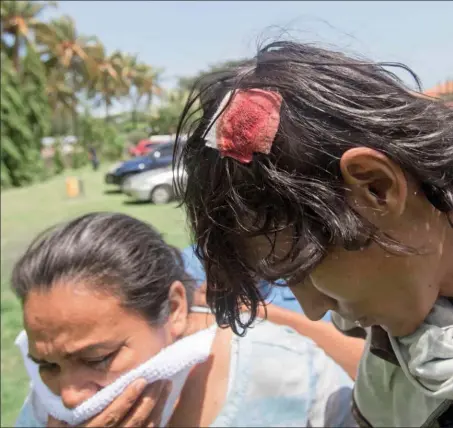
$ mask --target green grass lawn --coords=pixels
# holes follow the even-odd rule
[[[103,179],[106,166],[99,171],[95,172],[88,169],[67,172],[63,175],[43,183],[26,188],[2,192],[1,197],[1,427],[12,427],[27,392],[28,382],[19,352],[15,348],[13,343],[16,336],[22,327],[21,310],[19,303],[9,288],[9,277],[12,265],[35,235],[47,227],[59,222],[70,219],[85,213],[96,211],[114,211],[128,214],[149,222],[161,231],[168,242],[179,247],[188,245],[188,236],[183,212],[173,204],[166,206],[154,206],[150,204],[132,204],[123,194],[111,192],[112,188],[104,185]],[[84,185],[84,195],[76,199],[68,199],[65,190],[65,177],[73,175],[80,177]]]

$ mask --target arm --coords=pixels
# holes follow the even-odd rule
[[[359,362],[364,349],[364,340],[345,336],[340,332],[330,323],[322,321],[311,321],[304,315],[270,304],[265,307],[259,307],[259,317],[267,319],[275,324],[286,325],[292,328],[302,335],[310,338],[321,348],[347,372],[351,378],[355,380]],[[266,313],[265,308],[267,311],[267,318]]]
[[[306,316],[269,303],[266,307],[259,306],[258,317],[268,320],[276,324],[289,326],[302,335],[310,338],[346,371],[353,380],[355,380],[358,365],[364,349],[365,340],[346,336],[336,329],[333,324],[322,321],[311,322]],[[206,306],[206,284],[204,284],[194,292],[194,305]],[[248,310],[245,306],[242,310],[246,311]]]

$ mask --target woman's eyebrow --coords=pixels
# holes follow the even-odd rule
[[[34,363],[39,364],[47,363],[47,361],[38,359],[39,358],[36,358],[32,355],[29,353],[28,352],[27,357],[31,359]]]
[[[95,351],[101,349],[106,349],[111,350],[114,348],[118,348],[124,344],[124,342],[112,341],[106,341],[104,342],[94,343],[64,354],[63,357],[65,359],[73,358],[74,356],[78,356],[83,353]],[[46,360],[37,358],[32,355],[28,352],[28,357],[37,364],[42,364],[48,362]]]
[[[69,358],[80,355],[81,354],[90,352],[95,351],[101,349],[106,349],[110,350],[114,348],[118,348],[123,345],[123,342],[113,341],[107,341],[103,342],[100,342],[88,345],[64,354],[64,358]]]

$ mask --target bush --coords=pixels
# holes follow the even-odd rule
[[[60,174],[65,170],[65,166],[63,156],[61,144],[61,142],[55,142],[55,148],[53,159],[54,172],[56,175]]]
[[[86,151],[83,146],[79,144],[75,144],[74,146],[74,150],[72,154],[71,163],[71,165],[73,169],[77,169],[81,168],[86,165],[89,161]]]
[[[102,153],[102,157],[107,160],[111,161],[115,161],[123,157],[123,154],[125,145],[125,141],[124,137],[116,134],[111,137],[109,143],[104,146]]]
[[[135,130],[125,135],[128,142],[129,143],[134,145],[138,144],[138,142],[144,139],[148,138],[148,134],[146,131],[142,130]]]
[[[87,153],[90,146],[96,149],[99,159],[113,160],[117,160],[122,157],[125,146],[125,140],[124,136],[120,136],[118,131],[115,125],[111,123],[107,123],[102,119],[92,117],[87,111],[81,119],[81,142],[85,152]]]

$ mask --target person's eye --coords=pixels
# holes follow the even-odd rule
[[[84,361],[86,365],[97,370],[106,370],[109,366],[115,356],[117,352],[116,350],[115,352],[99,358],[86,360]]]
[[[59,367],[58,365],[53,363],[42,362],[40,363],[39,364],[39,371],[42,372],[54,372],[59,369]]]

